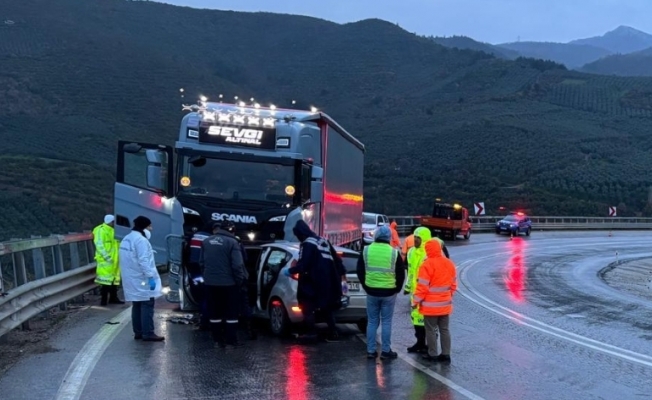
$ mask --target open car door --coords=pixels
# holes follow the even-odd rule
[[[167,236],[171,235],[183,237],[183,208],[174,197],[174,191],[173,148],[169,146],[123,141],[118,142],[118,156],[116,180],[114,191],[115,232],[116,238],[120,240],[126,236],[133,228],[133,221],[137,216],[142,215],[152,220],[152,235],[150,241],[155,252],[155,257],[157,266],[168,264]]]

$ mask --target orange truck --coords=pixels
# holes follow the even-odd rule
[[[443,239],[449,238],[454,241],[460,235],[466,239],[470,239],[472,226],[470,217],[467,209],[458,204],[449,204],[436,202],[434,205],[432,216],[427,216],[421,217],[420,225],[429,228],[433,236],[437,236]]]

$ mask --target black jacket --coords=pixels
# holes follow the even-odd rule
[[[199,262],[204,280],[205,284],[211,286],[240,286],[244,283],[246,278],[241,246],[234,235],[224,230],[218,230],[217,234],[208,237],[202,243],[202,248]]]
[[[345,272],[342,261],[333,249],[329,242],[312,232],[304,221],[299,220],[294,230],[306,238],[300,245],[300,256],[297,264],[289,269],[290,274],[299,274],[297,294],[297,299],[300,304],[308,302],[320,309],[337,309],[341,306],[342,288],[342,276]]]
[[[399,250],[399,253],[395,263],[396,285],[396,289],[387,289],[369,288],[365,283],[366,271],[363,253],[362,251],[358,259],[356,272],[361,284],[368,295],[376,297],[388,297],[400,292],[402,290],[405,279],[405,267]],[[378,241],[376,242],[389,244],[389,241],[376,240]]]

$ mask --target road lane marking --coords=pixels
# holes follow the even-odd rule
[[[94,368],[106,349],[120,332],[126,327],[126,323],[131,317],[131,306],[121,312],[114,318],[110,321],[118,324],[105,324],[84,346],[79,352],[71,364],[56,395],[55,400],[78,400],[81,396],[88,380]]]
[[[473,393],[445,377],[433,371],[423,364],[408,356],[403,351],[392,350],[397,353],[399,358],[416,369],[422,372],[471,400],[485,400],[485,399]],[[366,335],[360,333],[355,336],[366,344]],[[377,333],[377,341],[379,337]]]
[[[461,295],[476,304],[494,313],[504,317],[520,325],[525,326],[561,339],[598,351],[633,362],[647,366],[652,368],[652,357],[593,339],[562,329],[556,327],[527,316],[509,308],[501,305],[489,299],[472,286],[466,277],[469,270],[480,262],[500,255],[509,254],[511,252],[505,252],[497,254],[463,262],[459,267],[461,287],[457,289]],[[563,246],[566,247],[595,247],[596,243],[575,245]]]

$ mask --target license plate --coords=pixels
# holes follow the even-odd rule
[[[360,284],[358,283],[349,282],[348,285],[348,290],[351,291],[360,291]]]

